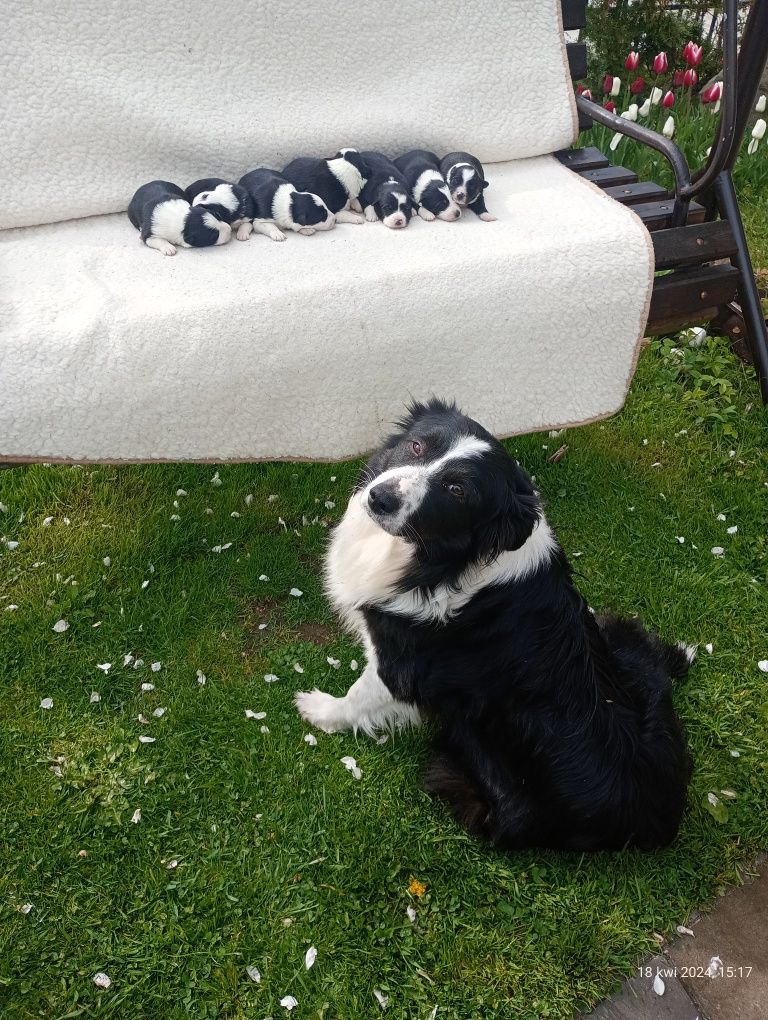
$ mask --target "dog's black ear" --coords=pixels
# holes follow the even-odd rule
[[[482,186],[483,189],[487,188],[489,186],[489,182],[484,180]]]
[[[492,559],[498,557],[502,552],[518,549],[525,543],[532,533],[541,516],[541,505],[537,496],[533,494],[515,492],[510,488],[500,512],[481,527],[476,536],[477,554],[480,559]]]

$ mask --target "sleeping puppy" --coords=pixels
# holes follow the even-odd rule
[[[667,643],[633,619],[593,615],[573,582],[569,562],[548,521],[530,478],[497,440],[450,404],[436,400],[411,406],[405,419],[363,469],[341,522],[332,534],[325,571],[327,593],[345,623],[362,640],[368,660],[364,671],[342,698],[315,691],[295,695],[300,716],[327,732],[349,729],[367,732],[433,719],[438,735],[435,753],[424,777],[425,789],[445,801],[455,818],[473,834],[507,850],[535,846],[580,851],[662,847],[674,840],[684,813],[691,768],[685,737],[673,705],[671,677],[686,675],[695,650]]]
[[[185,197],[184,192],[175,184],[163,181],[152,181],[140,187],[132,198],[128,208],[128,216],[131,222],[140,232],[140,238],[148,246],[167,256],[176,255],[176,245],[183,247],[202,247],[224,244],[230,240],[231,228],[229,224],[220,220],[210,211],[203,207],[193,208]]]
[[[480,219],[494,222],[497,218],[488,213],[484,201],[484,189],[488,187],[488,183],[485,179],[482,165],[478,159],[469,153],[460,151],[448,154],[440,162],[439,168],[444,177],[454,201],[461,207],[470,208]]]
[[[411,196],[418,209],[418,214],[429,222],[437,217],[449,221],[456,221],[461,215],[461,210],[452,197],[439,167],[439,160],[435,154],[426,150],[412,150],[394,160],[395,165],[403,174],[408,184]]]
[[[237,231],[236,236],[238,240],[247,240],[253,230],[251,221],[253,217],[252,204],[249,194],[239,185],[219,178],[200,179],[184,189],[186,197],[193,207],[201,205],[210,210],[218,219],[231,225],[232,229]]]
[[[292,161],[283,169],[283,176],[299,190],[310,192],[319,196],[335,216],[337,222],[359,224],[364,222],[364,217],[351,210],[351,203],[356,201],[370,174],[370,168],[356,149],[345,149],[331,159],[318,159],[310,157],[301,157]]]
[[[415,210],[407,183],[401,171],[383,154],[371,151],[365,151],[361,153],[369,166],[371,175],[359,195],[359,202],[368,221],[373,222],[380,220],[390,229],[401,229],[407,226]]]
[[[254,213],[254,230],[267,235],[278,242],[286,239],[279,227],[309,236],[318,231],[329,230],[335,226],[336,219],[319,196],[312,193],[299,191],[278,172],[268,168],[258,168],[244,175],[239,183],[251,197]]]

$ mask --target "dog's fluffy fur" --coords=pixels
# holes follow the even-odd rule
[[[415,723],[423,714],[437,723],[437,747],[423,779],[426,789],[446,802],[456,819],[474,834],[506,849],[539,846],[582,851],[668,845],[675,837],[684,812],[691,765],[684,735],[672,704],[671,677],[685,675],[694,651],[667,643],[634,620],[593,615],[573,583],[570,566],[547,520],[530,478],[490,434],[451,405],[435,400],[415,405],[363,471],[328,552],[327,587],[333,604],[366,647],[367,666],[345,697],[335,698],[318,691],[296,694],[297,707],[304,718],[329,732],[349,728],[373,732],[379,727]]]

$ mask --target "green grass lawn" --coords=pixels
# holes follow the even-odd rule
[[[640,614],[666,637],[711,644],[676,691],[676,703],[688,729],[695,762],[690,811],[674,848],[652,855],[635,852],[587,857],[541,852],[501,855],[471,841],[418,788],[429,734],[422,730],[378,742],[319,733],[312,747],[290,701],[294,690],[316,685],[340,693],[350,684],[362,651],[342,635],[323,598],[319,565],[328,531],[343,509],[357,465],[246,465],[215,468],[198,466],[32,467],[0,473],[0,534],[19,547],[0,546],[0,1015],[4,1018],[279,1018],[286,994],[299,1000],[292,1016],[352,1020],[381,1014],[374,989],[389,997],[390,1018],[437,1018],[566,1018],[610,991],[634,960],[737,877],[737,864],[765,845],[768,784],[768,696],[758,661],[767,658],[768,421],[751,375],[715,342],[701,351],[646,350],[626,409],[611,420],[551,438],[545,434],[515,439],[508,446],[534,475],[590,605]],[[359,782],[340,763],[352,754],[363,772]],[[570,450],[557,464],[547,458],[565,441]],[[112,979],[107,990],[92,982],[98,971]],[[318,951],[311,971],[303,963],[310,945]]]

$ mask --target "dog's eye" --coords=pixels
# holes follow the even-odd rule
[[[450,494],[455,497],[459,499],[463,499],[465,494],[464,489],[462,486],[456,483],[448,483],[444,486]]]
[[[420,457],[422,453],[422,446],[420,442],[416,441],[411,441],[409,445],[410,449],[412,453],[415,457]]]

